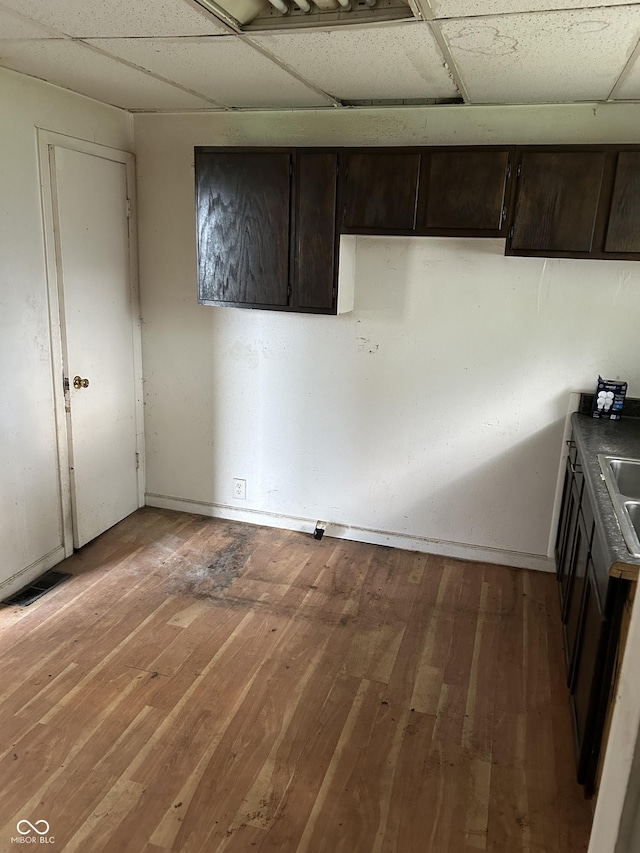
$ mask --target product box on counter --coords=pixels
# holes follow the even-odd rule
[[[621,382],[617,380],[606,380],[599,376],[596,391],[594,397],[592,409],[592,417],[605,419],[618,420],[621,418],[628,384],[627,382]]]

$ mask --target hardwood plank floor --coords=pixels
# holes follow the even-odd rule
[[[419,554],[147,508],[122,522],[60,565],[74,577],[27,608],[0,607],[0,851],[15,850],[18,821],[48,821],[54,841],[47,849],[69,851],[222,853],[578,853],[587,849],[592,810],[575,781],[571,726],[565,687],[555,578],[548,575]]]

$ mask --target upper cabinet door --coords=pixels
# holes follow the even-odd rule
[[[346,183],[345,192],[344,231],[361,231],[367,233],[412,233],[415,228],[421,153],[402,151],[358,151],[345,152],[345,167]]]
[[[603,179],[606,155],[604,151],[527,151],[522,154],[517,175],[515,212],[507,253],[514,254],[541,253],[576,253],[588,255],[594,247],[594,235]]]
[[[468,233],[473,236],[500,236],[506,232],[507,191],[510,168],[510,149],[481,149],[437,151],[423,156],[423,172],[421,183],[418,230],[446,234]]]
[[[294,310],[307,311],[314,313],[334,313],[336,305],[336,278],[337,274],[336,233],[337,152],[297,151],[297,211]]]
[[[232,304],[256,307],[286,307],[289,299],[289,284],[291,169],[292,157],[289,151],[275,153],[209,150],[196,150],[196,194],[198,301],[204,304]]]
[[[618,154],[614,186],[605,244],[605,252],[626,253],[640,253],[640,151],[623,151]]]

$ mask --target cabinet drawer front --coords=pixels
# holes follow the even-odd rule
[[[291,153],[196,152],[196,200],[199,302],[237,303],[271,306],[286,306],[288,302],[291,176]]]
[[[604,152],[592,151],[588,152],[525,152],[522,157],[517,189],[517,198],[511,245],[512,250],[586,252],[592,251],[593,240],[606,156]]]

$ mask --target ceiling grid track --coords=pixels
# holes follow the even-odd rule
[[[142,6],[111,0],[0,0],[0,66],[133,112],[328,110],[456,105],[473,106],[619,104],[630,110],[640,106],[640,1],[615,0],[557,0],[490,0],[301,0],[155,0]]]
[[[229,110],[233,109],[231,106],[223,104],[210,98],[202,93],[180,84],[175,81],[158,74],[137,64],[120,57],[116,57],[112,54],[80,38],[72,38],[71,40],[94,52],[116,61],[123,65],[176,88],[188,94],[192,95],[208,102],[217,109],[221,110]]]
[[[640,39],[629,57],[624,67],[609,94],[606,100],[608,101],[614,101],[617,93],[628,77],[637,60],[640,55]]]
[[[343,105],[341,101],[314,84],[289,66],[265,48],[255,43],[249,35],[245,34],[239,39],[264,56],[276,65],[305,85],[314,92],[327,100],[329,106],[336,107],[342,107]]]
[[[427,23],[437,44],[443,55],[448,70],[465,104],[471,104],[469,95],[461,75],[454,60],[445,38],[439,26],[429,0],[409,0],[410,6],[416,16]]]
[[[238,23],[223,13],[219,14],[218,7],[205,0],[192,0],[216,18],[223,27],[228,30],[228,35],[233,35],[269,60],[320,96],[326,99],[328,106],[341,107],[343,103],[312,83],[266,49],[255,43],[249,35],[241,29]]]

